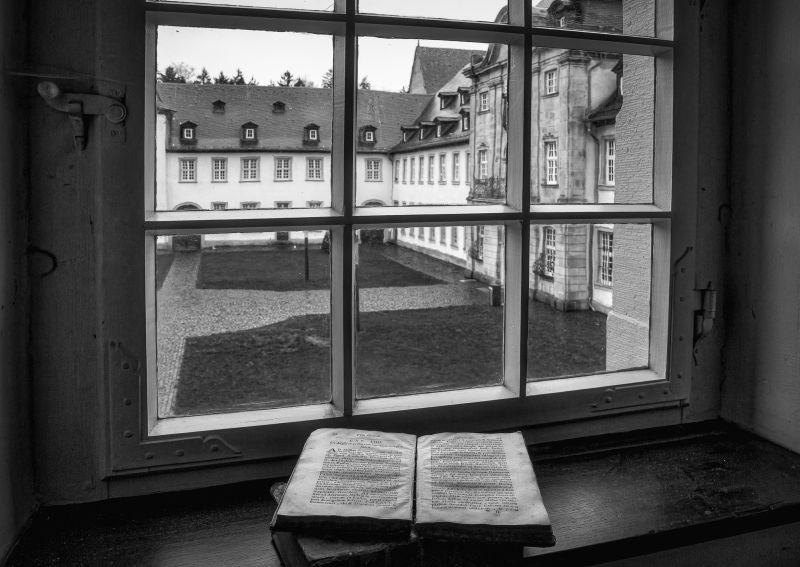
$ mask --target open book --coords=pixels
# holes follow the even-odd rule
[[[311,434],[303,449],[272,522],[272,529],[349,537],[387,537],[408,538],[413,527],[416,534],[424,538],[546,546],[555,545],[549,518],[543,504],[527,449],[520,433],[497,434],[445,433],[419,437],[406,434],[346,429],[318,429]]]

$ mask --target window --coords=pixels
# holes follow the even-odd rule
[[[446,170],[446,154],[439,154],[439,183],[446,183],[447,179]]]
[[[399,160],[395,160],[394,167],[394,182],[397,183],[399,182],[399,176],[400,162]]]
[[[484,146],[471,140],[464,173],[467,183],[476,178],[484,181],[468,189],[461,210],[432,204],[388,211],[381,207],[361,208],[352,196],[362,171],[351,166],[359,158],[350,151],[358,145],[357,88],[332,88],[334,114],[329,169],[335,206],[324,210],[301,209],[286,211],[262,208],[244,215],[236,211],[182,215],[159,211],[151,202],[157,175],[148,174],[156,168],[156,151],[146,150],[148,175],[142,174],[144,210],[133,210],[117,228],[126,238],[113,238],[135,254],[145,234],[148,244],[142,262],[132,253],[133,281],[108,282],[109,294],[131,298],[141,297],[141,282],[152,282],[157,248],[176,235],[202,234],[203,256],[209,257],[215,236],[229,248],[236,248],[242,240],[266,234],[261,240],[272,246],[276,230],[292,236],[292,246],[276,246],[288,254],[295,248],[302,251],[302,237],[307,231],[314,261],[333,266],[322,293],[301,291],[331,301],[331,312],[320,309],[320,319],[329,318],[328,334],[313,331],[310,323],[294,320],[291,313],[281,311],[280,341],[268,345],[282,356],[287,350],[327,345],[326,369],[319,378],[326,384],[334,384],[331,395],[290,407],[259,407],[245,418],[239,412],[248,405],[225,407],[212,417],[197,414],[162,418],[152,406],[158,394],[156,351],[159,337],[151,332],[150,317],[160,317],[155,290],[147,289],[147,312],[132,314],[133,330],[114,322],[118,340],[134,353],[110,346],[109,400],[132,400],[133,412],[116,402],[110,410],[113,472],[157,470],[176,465],[194,469],[227,461],[256,462],[285,456],[287,447],[300,446],[309,429],[323,422],[327,425],[380,423],[382,427],[438,427],[444,398],[451,421],[470,425],[470,415],[502,415],[502,421],[482,420],[478,427],[532,427],[553,423],[586,423],[589,430],[599,416],[613,427],[625,427],[613,421],[616,414],[635,412],[637,423],[654,423],[670,412],[648,413],[651,407],[678,408],[687,398],[690,373],[682,361],[691,359],[690,345],[679,344],[678,336],[690,337],[691,325],[677,300],[693,272],[670,279],[670,268],[687,241],[683,197],[692,172],[671,168],[687,150],[674,143],[673,124],[680,130],[681,121],[670,114],[673,84],[690,84],[682,74],[679,81],[672,80],[685,64],[696,65],[683,49],[673,49],[671,10],[660,10],[658,40],[636,35],[621,41],[610,40],[605,33],[589,30],[570,32],[558,29],[548,30],[548,49],[573,49],[583,55],[624,50],[626,74],[632,57],[648,57],[656,77],[655,112],[647,111],[647,121],[633,125],[653,127],[656,143],[650,154],[658,164],[638,177],[652,181],[654,198],[637,202],[580,204],[560,199],[560,191],[539,192],[542,179],[558,180],[557,142],[544,137],[560,130],[540,124],[524,123],[523,116],[538,117],[529,107],[536,103],[534,71],[520,62],[531,59],[522,46],[536,45],[534,28],[527,29],[520,15],[530,8],[528,0],[513,0],[507,16],[513,21],[502,34],[456,20],[437,20],[430,25],[462,40],[509,37],[507,51],[518,63],[500,62],[495,71],[508,79],[508,117],[505,127],[500,119],[499,135]],[[399,226],[407,227],[407,250],[417,253],[431,246],[423,240],[429,225],[441,225],[467,222],[449,235],[452,253],[477,280],[492,286],[503,285],[506,301],[491,313],[501,324],[500,332],[482,332],[483,339],[498,338],[500,381],[490,387],[467,388],[458,385],[445,396],[420,390],[413,396],[370,396],[359,391],[356,348],[371,333],[351,333],[360,309],[353,297],[355,262],[368,262],[368,253],[358,254],[356,235],[374,230],[390,231]],[[526,315],[530,285],[539,276],[524,269],[544,251],[544,268],[553,280],[544,282],[544,290],[577,285],[565,279],[573,267],[591,266],[590,258],[568,264],[563,252],[571,245],[596,254],[597,278],[602,278],[602,235],[591,245],[591,232],[579,223],[570,242],[563,239],[560,226],[577,222],[608,225],[620,218],[641,225],[652,233],[653,268],[644,278],[653,290],[651,304],[642,308],[646,340],[645,354],[651,361],[637,367],[623,366],[613,372],[527,382],[525,349],[535,328],[522,323],[537,320]],[[350,14],[295,11],[289,16],[281,10],[187,2],[177,11],[157,2],[146,2],[149,52],[154,68],[157,49],[158,27],[201,24],[211,28],[233,25],[262,30],[289,29],[311,35],[324,32],[342,45],[355,46],[360,28],[381,37],[414,36],[430,37],[432,31],[415,20],[401,17],[359,19],[356,2],[336,3],[334,10],[350,10]],[[501,113],[500,91],[489,105],[493,68],[472,83],[477,92],[476,109],[487,114],[479,115],[476,129],[469,128],[469,137],[486,137],[482,131],[493,122],[493,112]],[[156,102],[154,78],[146,104],[145,136],[133,142],[148,147],[156,137]],[[267,122],[296,120],[297,129],[311,118],[298,117],[298,103],[288,97],[284,116],[270,115],[268,106],[280,95],[265,95]],[[267,199],[279,208],[289,207],[289,194],[293,187],[270,187],[271,196],[256,196],[256,188],[236,199]],[[258,181],[260,174],[259,156],[239,155],[242,181]],[[286,148],[287,155],[275,157],[275,179],[291,180],[291,157],[300,154]],[[617,264],[615,295],[623,286],[620,255],[626,241],[615,225]],[[346,69],[352,78],[354,61],[337,55],[332,64],[339,86]],[[626,105],[636,102],[637,78],[633,72],[626,76]],[[500,199],[485,198],[495,179],[509,179]],[[615,192],[618,196],[627,176],[628,141],[617,166],[623,170]],[[684,38],[683,19],[690,8],[675,2],[675,27]],[[624,384],[626,388],[608,404],[603,403],[605,390]],[[136,376],[122,370],[123,355],[135,358]],[[563,104],[567,98],[567,66],[560,68]],[[428,155],[428,182],[435,177],[434,155]],[[566,158],[562,164],[563,192],[567,192],[568,166]],[[174,178],[177,168],[168,160],[166,176]],[[273,133],[262,123],[260,136],[265,140]],[[408,181],[407,157],[403,156],[403,183]],[[304,203],[316,194],[298,194],[295,198]],[[254,319],[249,331],[268,322]],[[327,244],[331,253],[326,256],[317,251]],[[136,86],[130,90],[132,97],[145,90]],[[609,71],[613,58],[597,69]],[[235,115],[235,101],[229,100],[233,108],[223,116]],[[372,312],[361,317],[361,325],[367,324]],[[457,167],[453,161],[451,181],[455,181]],[[556,241],[560,268],[555,271]],[[583,293],[589,275],[583,270]],[[601,148],[602,161],[606,162],[607,148]],[[602,412],[590,406],[598,399]],[[675,372],[683,372],[684,381],[677,380]],[[231,128],[235,139],[240,122]],[[201,175],[205,176],[205,162],[200,162]],[[137,76],[122,69],[122,77]],[[112,302],[111,312],[123,312]],[[664,332],[665,320],[674,326]],[[281,443],[268,443],[265,439],[280,439]],[[552,196],[552,202],[535,200]],[[209,100],[200,108],[207,113]],[[491,402],[492,413],[482,403]],[[131,431],[132,441],[122,434]],[[227,318],[237,314],[219,312]],[[201,132],[204,149],[207,136]],[[207,196],[200,206],[209,206]],[[548,305],[546,296],[538,304]],[[564,139],[562,152],[569,150]],[[399,133],[393,124],[393,136]]]
[[[366,130],[364,134],[366,143],[367,142],[374,142],[375,140],[375,135],[374,131],[370,130]]]
[[[308,133],[309,139],[313,141],[317,141],[319,137],[318,134],[318,130],[316,129],[310,129]]]
[[[378,159],[366,159],[366,181],[382,181],[382,160]],[[414,162],[412,158],[412,173],[413,171]]]
[[[437,124],[436,129],[436,137],[438,138],[442,136],[442,126],[441,124]]]
[[[292,203],[290,202],[292,201],[276,201],[275,204],[275,208],[282,209],[286,209],[291,208]]]
[[[212,182],[227,182],[227,158],[212,158]]]
[[[179,158],[180,170],[180,182],[196,182],[196,158]]]
[[[458,248],[458,235],[459,227],[452,226],[454,227],[450,227],[450,244],[451,248],[456,249]]]
[[[483,91],[479,93],[478,104],[478,112],[487,112],[489,109],[489,91]]]
[[[255,129],[253,128],[245,128],[244,131],[244,138],[247,140],[254,140],[255,138]]]
[[[194,128],[188,127],[186,127],[182,129],[182,138],[186,140],[190,140],[194,139]]]
[[[322,204],[322,201],[315,200],[313,201],[307,201],[306,204],[307,208],[320,208]]]
[[[470,116],[469,112],[463,112],[461,118],[461,127],[462,131],[466,131],[470,129]]]
[[[439,234],[439,243],[442,245],[446,245],[447,241],[446,236],[447,227],[438,227],[437,230]]]
[[[465,105],[469,104],[470,100],[470,95],[468,91],[464,91],[460,92],[460,105]]]
[[[179,128],[180,140],[181,144],[196,144],[197,138],[197,124],[188,121],[181,123]]]
[[[416,158],[412,157],[410,161],[410,180],[409,180],[411,184],[415,183],[415,176]]]
[[[605,185],[615,185],[615,139],[610,138],[605,140]]]
[[[319,157],[319,158],[306,158],[306,176],[307,180],[323,180],[323,175],[322,168],[323,158]]]
[[[428,227],[427,231],[428,233],[428,241],[431,242],[435,242],[435,227]]]
[[[484,149],[480,149],[478,152],[478,162],[479,170],[478,179],[482,181],[488,179],[488,150]]]
[[[218,211],[227,210],[228,206],[227,202],[213,202],[211,203],[212,207],[211,206],[212,210]]]
[[[419,160],[419,161],[418,183],[421,184],[424,182],[425,158],[425,157],[420,155]]]
[[[251,210],[256,209],[258,208],[260,203],[253,201],[247,201],[245,202],[241,202],[241,209],[246,210]]]
[[[304,126],[303,143],[305,145],[315,146],[318,145],[320,140],[319,129],[319,125],[315,123],[311,123]]]
[[[598,230],[598,260],[599,264],[598,271],[598,283],[607,286],[611,286],[613,282],[613,277],[612,273],[613,267],[613,233],[609,231]]]
[[[554,228],[548,226],[543,229],[544,262],[544,275],[551,277],[554,275],[555,271],[556,247],[556,237]]]
[[[452,184],[460,184],[460,152],[454,152],[452,155]]]
[[[241,158],[241,181],[257,181],[259,178],[259,158]]]
[[[558,69],[551,69],[544,72],[545,90],[545,94],[549,95],[554,94],[558,92],[558,86],[557,82],[558,78]]]
[[[292,177],[291,172],[291,157],[275,157],[275,181],[291,181]]]
[[[546,184],[550,185],[554,185],[558,183],[558,158],[557,141],[547,141],[544,143],[546,164],[545,163],[546,175]]]

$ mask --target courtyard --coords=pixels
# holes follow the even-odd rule
[[[251,249],[245,248],[158,254],[158,319],[159,415],[163,417],[327,402],[330,398],[329,256],[316,248],[308,251],[308,279],[305,275],[306,258],[302,247]],[[465,278],[462,268],[395,245],[360,245],[357,277],[359,312],[356,345],[355,386],[358,399],[492,385],[502,382],[503,308],[492,304],[487,284]],[[561,312],[539,302],[531,302],[529,316],[529,380],[598,372],[605,370],[605,315],[593,311]]]

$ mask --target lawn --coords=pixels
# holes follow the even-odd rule
[[[239,289],[285,291],[330,289],[330,255],[315,247],[308,251],[309,265],[309,280],[305,281],[305,251],[300,248],[279,248],[255,250],[217,250],[203,251],[197,281],[197,289]],[[361,246],[358,279],[359,286],[363,288],[416,286],[442,284],[442,280],[405,266],[382,255],[379,247]]]
[[[175,410],[178,415],[252,408],[276,407],[328,401],[330,377],[329,324],[326,316],[309,315],[296,317],[280,323],[255,329],[187,339],[178,387]],[[499,383],[502,366],[502,309],[485,304],[420,310],[406,310],[363,313],[360,319],[361,330],[358,334],[356,390],[360,398],[471,387]],[[530,375],[537,378],[597,372],[605,369],[605,315],[588,311],[562,313],[535,301],[531,305],[529,353]]]

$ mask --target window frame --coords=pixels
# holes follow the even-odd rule
[[[477,112],[482,113],[489,112],[490,108],[489,97],[489,89],[478,92],[478,97]]]
[[[559,166],[558,141],[554,139],[546,139],[543,143],[543,153],[545,161],[544,166],[545,174],[544,185],[553,186],[557,186],[559,183]]]
[[[211,161],[211,183],[228,183],[228,158],[226,157],[212,156]],[[217,168],[217,163],[221,163],[223,166],[221,169]],[[220,174],[219,178],[216,177],[219,172]]]
[[[615,137],[605,137],[604,142],[603,177],[603,184],[608,187],[615,187],[616,169],[616,141]]]
[[[313,156],[309,157],[306,157],[306,181],[324,181],[324,157],[320,156],[318,157]],[[312,171],[311,162],[319,162],[318,172],[318,176],[312,176]]]
[[[178,183],[197,183],[197,166],[198,166],[196,157],[179,157],[178,161],[179,170]]]
[[[260,156],[240,156],[240,182],[260,182]],[[245,167],[245,163],[252,163],[255,165],[253,168]],[[252,172],[252,176],[248,173],[245,172]]]
[[[273,157],[274,167],[274,171],[273,182],[291,182],[293,178],[292,156],[277,155]],[[281,175],[285,174],[285,176]]]
[[[613,287],[613,270],[614,256],[613,251],[614,247],[613,242],[613,228],[599,227],[595,227],[595,238],[597,249],[597,265],[594,271],[596,275],[595,285],[611,288]],[[603,240],[607,238],[608,244],[605,246]]]
[[[674,50],[672,3],[660,0],[658,37],[611,36],[587,31],[530,28],[530,1],[510,0],[509,24],[371,17],[357,15],[354,1],[336,0],[335,12],[329,15],[272,9],[145,3],[148,41],[141,44],[148,80],[136,87],[146,74],[138,70],[129,72],[132,100],[146,110],[154,108],[155,25],[174,25],[293,30],[329,33],[334,36],[334,64],[335,96],[344,101],[344,113],[333,118],[332,209],[304,211],[200,211],[184,215],[155,209],[153,145],[154,118],[128,134],[142,149],[143,173],[135,179],[144,189],[102,204],[109,212],[129,209],[134,216],[144,211],[143,240],[141,222],[123,223],[102,244],[108,250],[129,250],[133,241],[143,248],[140,278],[111,278],[103,293],[111,314],[120,312],[144,281],[148,291],[141,300],[142,324],[119,323],[115,315],[105,332],[110,390],[110,411],[109,478],[187,467],[201,469],[227,462],[250,463],[290,463],[311,428],[349,423],[358,426],[415,431],[443,422],[472,430],[515,427],[530,428],[531,434],[581,435],[588,429],[568,424],[588,420],[609,429],[653,426],[678,419],[691,385],[691,338],[692,312],[677,300],[690,294],[694,269],[685,259],[685,250],[691,249],[695,216],[694,205],[682,202],[679,196],[691,196],[696,183],[696,169],[685,165],[696,160],[696,121],[684,117],[698,113],[691,97],[698,63],[678,53],[691,53],[697,44],[697,15],[681,2],[674,5],[675,34],[681,38],[681,51]],[[327,228],[332,234],[334,325],[343,333],[335,339],[332,381],[334,396],[330,404],[281,410],[159,419],[153,410],[156,403],[152,331],[155,326],[153,265],[155,235],[296,229],[302,227]],[[344,140],[354,140],[356,33],[392,37],[399,29],[405,37],[461,39],[505,43],[517,65],[510,65],[509,90],[526,95],[510,99],[509,119],[509,178],[506,204],[464,208],[417,206],[412,212],[357,208],[353,202],[354,148]],[[344,314],[353,313],[351,261],[354,229],[365,227],[389,227],[425,222],[436,226],[504,224],[506,236],[506,333],[515,338],[505,348],[506,373],[502,387],[406,396],[397,399],[356,401],[352,396],[352,324]],[[530,46],[566,42],[577,48],[656,56],[658,106],[655,118],[654,202],[649,204],[529,205],[530,135],[524,132],[530,116]],[[527,263],[527,235],[533,223],[618,221],[645,221],[654,228],[650,368],[585,377],[526,383],[524,358],[519,348],[527,331],[522,303],[527,296]],[[110,24],[122,37],[137,37],[120,22]],[[681,108],[682,120],[671,123],[671,106]],[[607,390],[622,387],[607,405],[603,401]],[[596,399],[602,401],[602,413],[592,406]],[[675,139],[690,140],[687,144],[673,145]]]
[[[451,183],[454,185],[460,185],[460,170],[461,158],[460,160],[461,152],[459,151],[453,151],[451,159]]]
[[[559,93],[558,85],[558,80],[559,72],[558,68],[546,69],[543,75],[545,89],[545,95],[554,95]],[[549,80],[552,78],[552,81]]]
[[[365,176],[364,178],[365,182],[383,182],[382,174],[383,168],[382,169],[383,160],[380,158],[365,158],[364,162],[365,164]],[[377,166],[371,171],[370,165]],[[413,169],[413,160],[412,162],[412,171]]]

